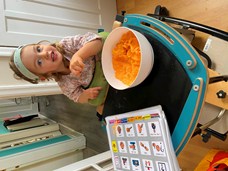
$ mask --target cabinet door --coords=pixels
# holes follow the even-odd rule
[[[17,46],[28,43],[35,43],[41,40],[48,40],[52,42],[56,41],[60,39],[65,36],[73,35],[78,34],[82,34],[88,31],[95,32],[100,28],[102,28],[106,31],[111,31],[112,24],[115,18],[116,12],[116,1],[112,0],[60,0],[14,0],[0,0],[0,38],[1,36],[0,46]]]

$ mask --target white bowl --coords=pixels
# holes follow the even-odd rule
[[[109,84],[114,88],[119,90],[123,90],[129,88],[134,87],[138,85],[146,79],[146,78],[150,73],[152,69],[154,61],[154,55],[152,47],[148,40],[145,37],[145,36],[140,33],[139,32],[129,28],[125,27],[119,27],[111,31],[104,43],[104,45],[102,51],[102,66],[105,77]],[[137,75],[135,79],[132,83],[131,85],[127,85],[115,77],[115,73],[112,62],[112,51],[113,49],[119,41],[124,33],[129,32],[127,31],[131,31],[136,37],[139,43],[141,54],[141,58],[139,70]]]

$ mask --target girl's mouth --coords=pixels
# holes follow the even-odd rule
[[[51,54],[51,58],[53,62],[57,59],[57,54],[55,54],[52,50]]]

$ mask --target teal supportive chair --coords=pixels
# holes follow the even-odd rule
[[[208,78],[207,69],[192,45],[185,40],[174,28],[159,20],[149,16],[133,14],[123,16],[122,27],[127,27],[135,30],[143,34],[149,41],[154,51],[154,65],[150,74],[143,83],[135,87],[125,90],[117,90],[111,87],[110,86],[104,106],[103,117],[127,112],[144,108],[157,105],[161,105],[166,115],[175,152],[178,155],[183,149],[192,136],[197,125],[201,110],[203,105],[208,82]]]

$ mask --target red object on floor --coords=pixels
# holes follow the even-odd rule
[[[220,151],[218,152],[217,152],[212,161],[211,163],[210,161],[210,166],[208,170],[206,171],[228,171],[228,166],[224,163],[215,163],[223,159],[227,159],[228,161],[228,152]]]

